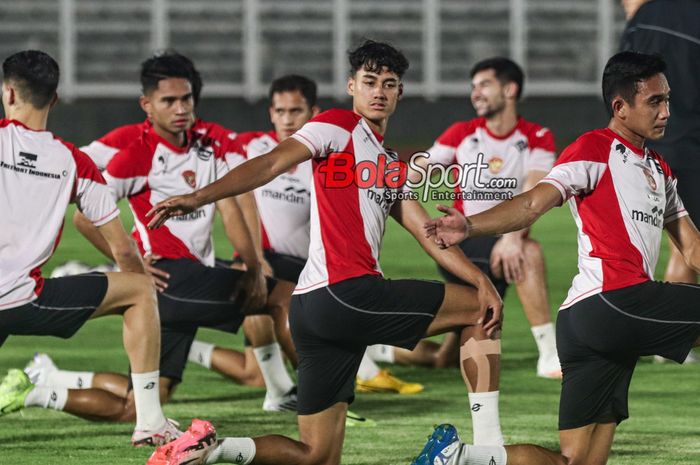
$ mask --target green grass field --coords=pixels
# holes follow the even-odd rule
[[[426,390],[413,397],[360,393],[352,409],[377,421],[379,427],[348,429],[342,463],[360,465],[407,464],[421,448],[433,425],[445,421],[455,423],[466,440],[472,436],[466,391],[458,369],[436,370],[395,366],[394,372],[405,379],[424,383]],[[609,464],[618,465],[697,465],[700,461],[700,404],[698,397],[700,366],[655,365],[643,360],[639,365],[631,388],[630,419],[619,427]],[[150,450],[130,448],[131,424],[93,424],[63,413],[34,408],[0,418],[0,465],[73,464],[144,464]],[[501,419],[504,433],[509,443],[535,443],[552,448],[558,448],[557,419],[559,383],[535,377],[536,348],[516,297],[512,291],[506,301],[501,388]],[[261,412],[264,390],[237,386],[198,366],[190,366],[173,402],[165,407],[166,414],[186,424],[194,417],[209,419],[216,425],[220,435],[251,436],[273,433],[297,437],[295,416]],[[23,366],[36,350],[49,352],[60,367],[68,369],[126,371],[127,361],[121,346],[121,319],[114,317],[88,323],[72,340],[31,337],[11,337],[0,351],[0,370]],[[567,208],[549,212],[535,227],[533,235],[542,241],[546,253],[553,315],[564,297],[576,269],[576,234]],[[436,278],[437,274],[431,260],[421,252],[411,237],[391,221],[384,242],[382,266],[387,276]],[[71,257],[95,264],[103,261],[75,231],[68,219],[60,247],[44,270],[47,275],[53,267]],[[198,335],[202,339],[228,346],[241,347],[243,338],[203,329]],[[220,257],[230,253],[219,225],[217,229],[217,250]]]

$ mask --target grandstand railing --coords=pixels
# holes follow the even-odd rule
[[[432,98],[467,95],[469,66],[480,59],[495,55],[509,55],[524,67],[527,77],[524,93],[537,96],[598,95],[602,66],[615,49],[624,23],[618,0],[386,0],[146,0],[27,0],[0,3],[0,52],[4,56],[24,48],[42,48],[57,57],[62,69],[62,98],[134,96],[138,93],[138,64],[153,51],[171,47],[193,58],[204,78],[206,96],[258,98],[264,96],[270,79],[292,71],[317,79],[321,96],[343,97],[348,73],[346,51],[366,37],[390,41],[406,53],[412,64],[405,78],[405,94]]]

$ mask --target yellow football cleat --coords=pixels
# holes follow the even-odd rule
[[[424,385],[417,383],[412,383],[406,382],[396,377],[387,369],[383,369],[377,376],[369,380],[356,379],[356,391],[365,393],[372,392],[393,392],[405,395],[418,393],[424,390]]]

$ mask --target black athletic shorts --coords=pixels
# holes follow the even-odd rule
[[[296,284],[300,275],[306,263],[306,259],[300,258],[295,256],[279,253],[268,249],[264,251],[264,256],[272,268],[276,279],[288,281]],[[233,260],[216,259],[216,266],[223,267],[229,267],[234,263],[243,263],[240,257],[237,257]]]
[[[502,277],[498,278],[491,273],[490,260],[492,250],[496,243],[502,236],[485,236],[483,237],[470,238],[461,242],[459,246],[467,257],[483,272],[487,275],[494,285],[502,299],[505,295],[508,284]],[[445,269],[438,265],[438,271],[446,282],[472,286],[466,283]]]
[[[363,276],[354,278],[309,292],[292,296],[289,319],[291,332],[299,356],[298,375],[298,413],[302,415],[317,413],[339,402],[353,403],[354,397],[354,381],[360,362],[367,346],[374,344],[387,344],[412,349],[423,336],[440,307],[444,297],[444,284],[434,281],[410,280],[389,280],[376,276]]]
[[[243,271],[219,267],[209,267],[190,259],[160,259],[155,266],[169,273],[168,286],[164,292],[158,294],[159,309],[161,324],[161,351],[160,372],[161,376],[168,377],[176,383],[181,381],[190,348],[199,327],[207,327],[235,333],[241,325],[244,318],[242,311],[243,295],[234,302],[230,299],[238,281],[244,275]],[[268,291],[272,290],[276,282],[272,279],[268,279]]]
[[[594,295],[560,311],[557,320],[557,346],[563,374],[559,419],[559,430],[578,428],[593,423],[620,422],[628,418],[628,389],[638,356],[659,355],[682,363],[700,334],[700,286],[687,284],[650,281],[644,283]]]
[[[49,279],[45,279],[43,287],[37,299],[21,306],[0,311],[0,346],[9,335],[47,335],[65,338],[69,338],[74,335],[93,314],[98,306],[102,303],[107,291],[108,283],[107,277],[102,273],[91,273],[80,275]]]

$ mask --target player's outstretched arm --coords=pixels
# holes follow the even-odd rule
[[[216,205],[222,217],[225,232],[234,249],[238,252],[246,266],[246,274],[242,285],[246,298],[244,306],[247,310],[255,311],[263,307],[267,299],[267,288],[260,259],[242,212],[236,198],[229,197],[217,201]]]
[[[188,195],[175,196],[160,202],[149,211],[147,216],[152,218],[148,225],[149,228],[156,228],[160,226],[169,218],[191,212],[202,206],[224,198],[238,195],[252,190],[267,183],[296,165],[311,158],[312,154],[308,148],[303,144],[290,137],[281,143],[270,152],[264,155],[245,162],[227,173],[224,177],[209,185]]]
[[[391,213],[395,220],[414,236],[424,250],[440,265],[461,279],[477,287],[481,310],[485,313],[489,308],[493,313],[493,317],[483,326],[489,336],[499,328],[502,321],[502,315],[503,303],[495,288],[489,278],[465,256],[460,248],[450,248],[442,250],[423,233],[423,226],[429,218],[428,214],[419,202],[414,200],[402,200],[396,202],[392,208]]]
[[[138,249],[135,243],[126,233],[119,217],[118,216],[112,220],[97,228],[100,233],[109,247],[111,254],[121,271],[126,271],[147,274]]]
[[[78,210],[76,210],[73,217],[73,223],[77,230],[99,251],[104,255],[111,260],[114,260],[110,246],[105,239],[96,226],[89,220]]]
[[[436,208],[447,215],[425,222],[424,227],[426,237],[431,238],[439,247],[446,248],[459,243],[468,237],[472,237],[503,234],[529,227],[541,216],[552,208],[561,204],[562,197],[559,191],[553,186],[547,183],[541,183],[529,191],[525,192],[486,211],[466,218],[455,209],[440,205]]]
[[[700,233],[689,216],[684,216],[668,223],[665,227],[671,239],[682,255],[688,265],[696,271],[700,273]]]

